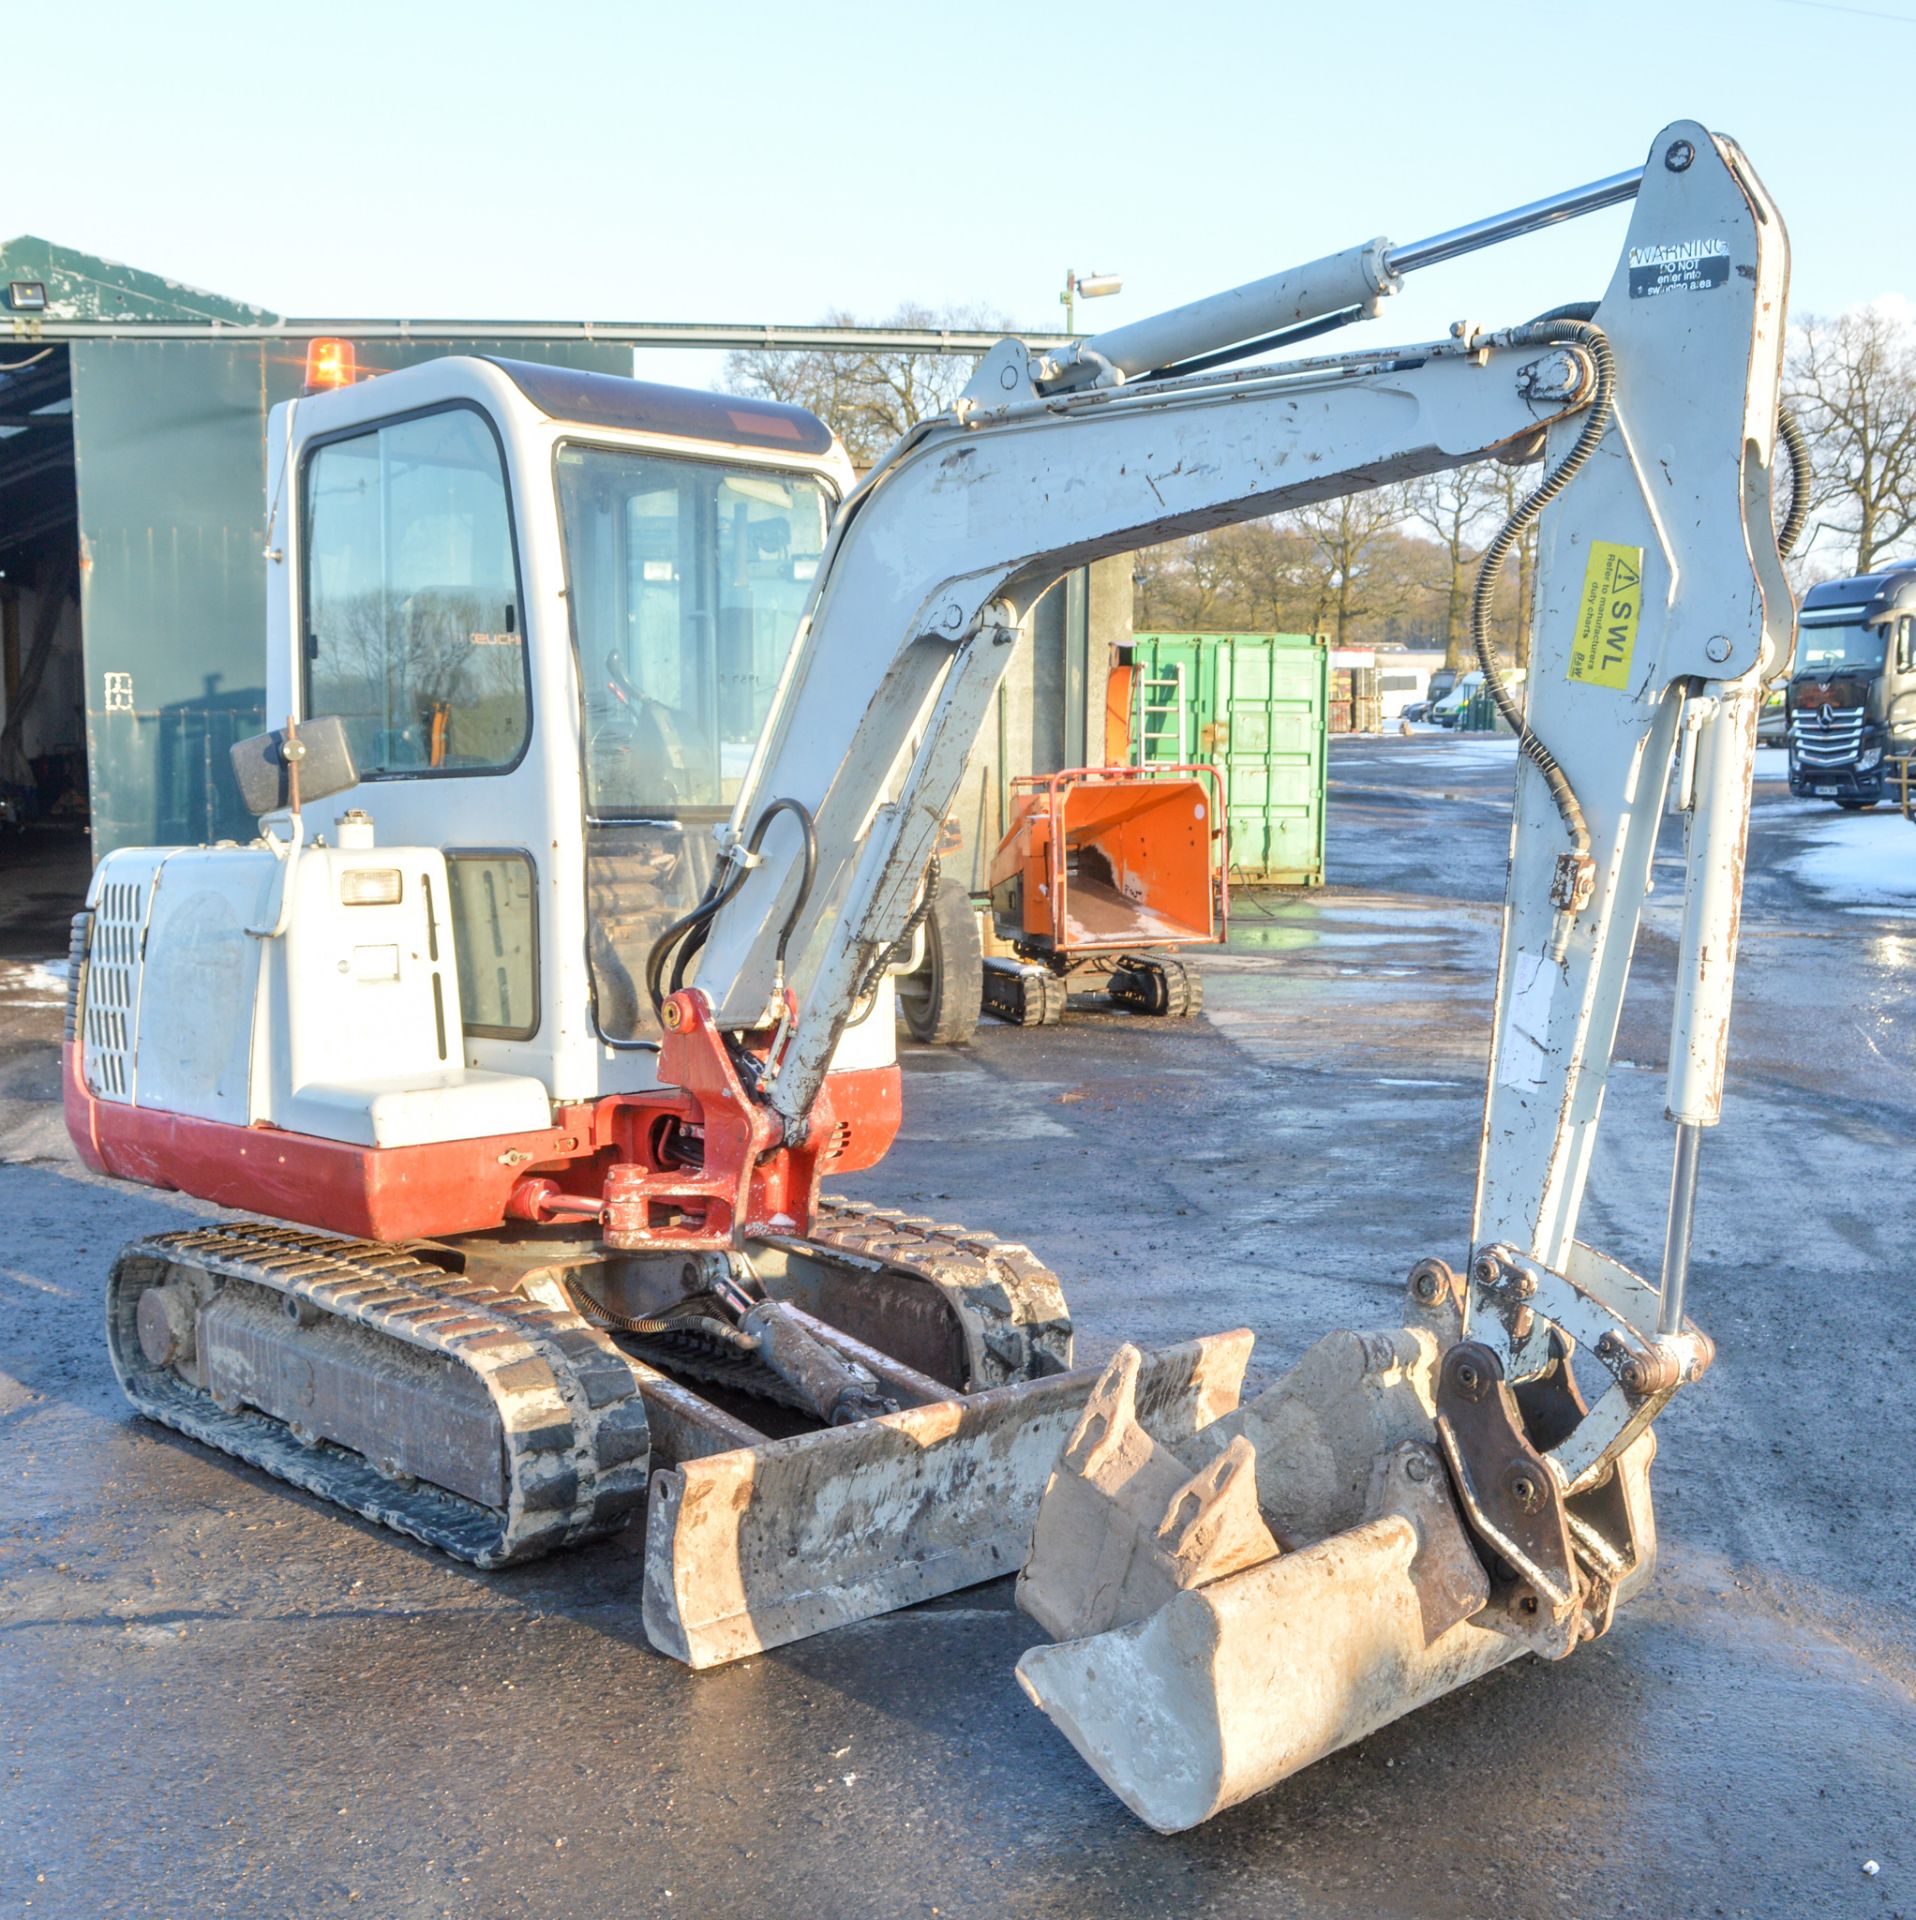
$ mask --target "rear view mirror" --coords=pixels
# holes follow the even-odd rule
[[[275,730],[237,743],[230,749],[234,771],[246,808],[257,817],[291,806],[293,797],[292,760],[298,761],[298,799],[303,806],[358,785],[359,777],[344,722],[336,716],[324,716],[302,723],[295,729]],[[289,760],[288,749],[296,736],[297,750]]]

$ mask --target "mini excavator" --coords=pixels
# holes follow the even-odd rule
[[[1808,501],[1799,443],[1778,422],[1789,247],[1781,218],[1735,143],[1680,121],[1635,170],[1406,247],[1379,240],[1058,349],[1001,341],[950,411],[914,426],[859,484],[821,423],[795,408],[506,361],[450,358],[285,404],[271,418],[267,709],[288,722],[234,757],[262,833],[254,845],[117,851],[101,863],[74,930],[64,1083],[70,1131],[91,1166],[251,1216],[144,1239],[122,1251],[106,1289],[111,1359],[137,1410],[344,1508],[487,1567],[645,1523],[643,1619],[658,1647],[702,1667],[1020,1567],[1020,1600],[1057,1637],[1020,1663],[1025,1689],[1143,1820],[1178,1829],[1520,1653],[1559,1658],[1601,1632],[1650,1572],[1652,1421],[1712,1353],[1683,1310],[1699,1142],[1720,1106],[1758,701],[1790,657],[1794,610],[1780,560]],[[1196,531],[1485,460],[1540,467],[1537,485],[1488,548],[1473,614],[1481,666],[1521,748],[1480,1175],[1467,1257],[1417,1265],[1403,1328],[1331,1335],[1270,1391],[1240,1402],[1251,1336],[1232,1332],[1078,1371],[1058,1281],[1021,1245],[825,1196],[822,1183],[877,1163],[901,1121],[890,999],[938,832],[1025,612],[1070,567]],[[1687,821],[1686,886],[1669,1075],[1674,1167],[1662,1276],[1654,1285],[1576,1237],[1624,983],[1666,803]],[[1407,274],[1542,226],[1633,201],[1626,249],[1601,300],[1420,345],[1264,357],[1377,314]],[[1540,538],[1528,684],[1505,686],[1485,625],[1499,569],[1531,527]],[[1786,514],[1772,504],[1777,446],[1797,463]]]

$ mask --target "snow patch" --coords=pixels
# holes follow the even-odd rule
[[[1518,742],[1514,735],[1471,735],[1460,737],[1453,734],[1446,752],[1449,759],[1476,766],[1506,765],[1513,762],[1517,754]]]
[[[1898,812],[1838,816],[1820,821],[1811,830],[1806,848],[1785,863],[1798,881],[1831,898],[1862,905],[1894,905],[1916,900],[1916,834]]]
[[[0,962],[0,993],[9,1005],[42,1008],[60,1007],[65,1004],[68,964],[64,959],[37,962]]]

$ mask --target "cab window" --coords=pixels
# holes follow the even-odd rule
[[[522,610],[502,453],[489,423],[474,409],[455,406],[321,444],[306,461],[303,484],[305,712],[343,718],[363,775],[500,771],[518,762],[528,740],[530,712]]]
[[[749,767],[823,554],[830,502],[823,486],[810,475],[566,444],[556,457],[570,606],[583,694],[588,811],[600,820],[728,808]]]

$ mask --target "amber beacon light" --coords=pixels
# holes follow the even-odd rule
[[[354,383],[357,377],[356,351],[352,341],[338,338],[322,337],[313,339],[308,345],[305,370],[305,391],[310,393],[341,388]]]

